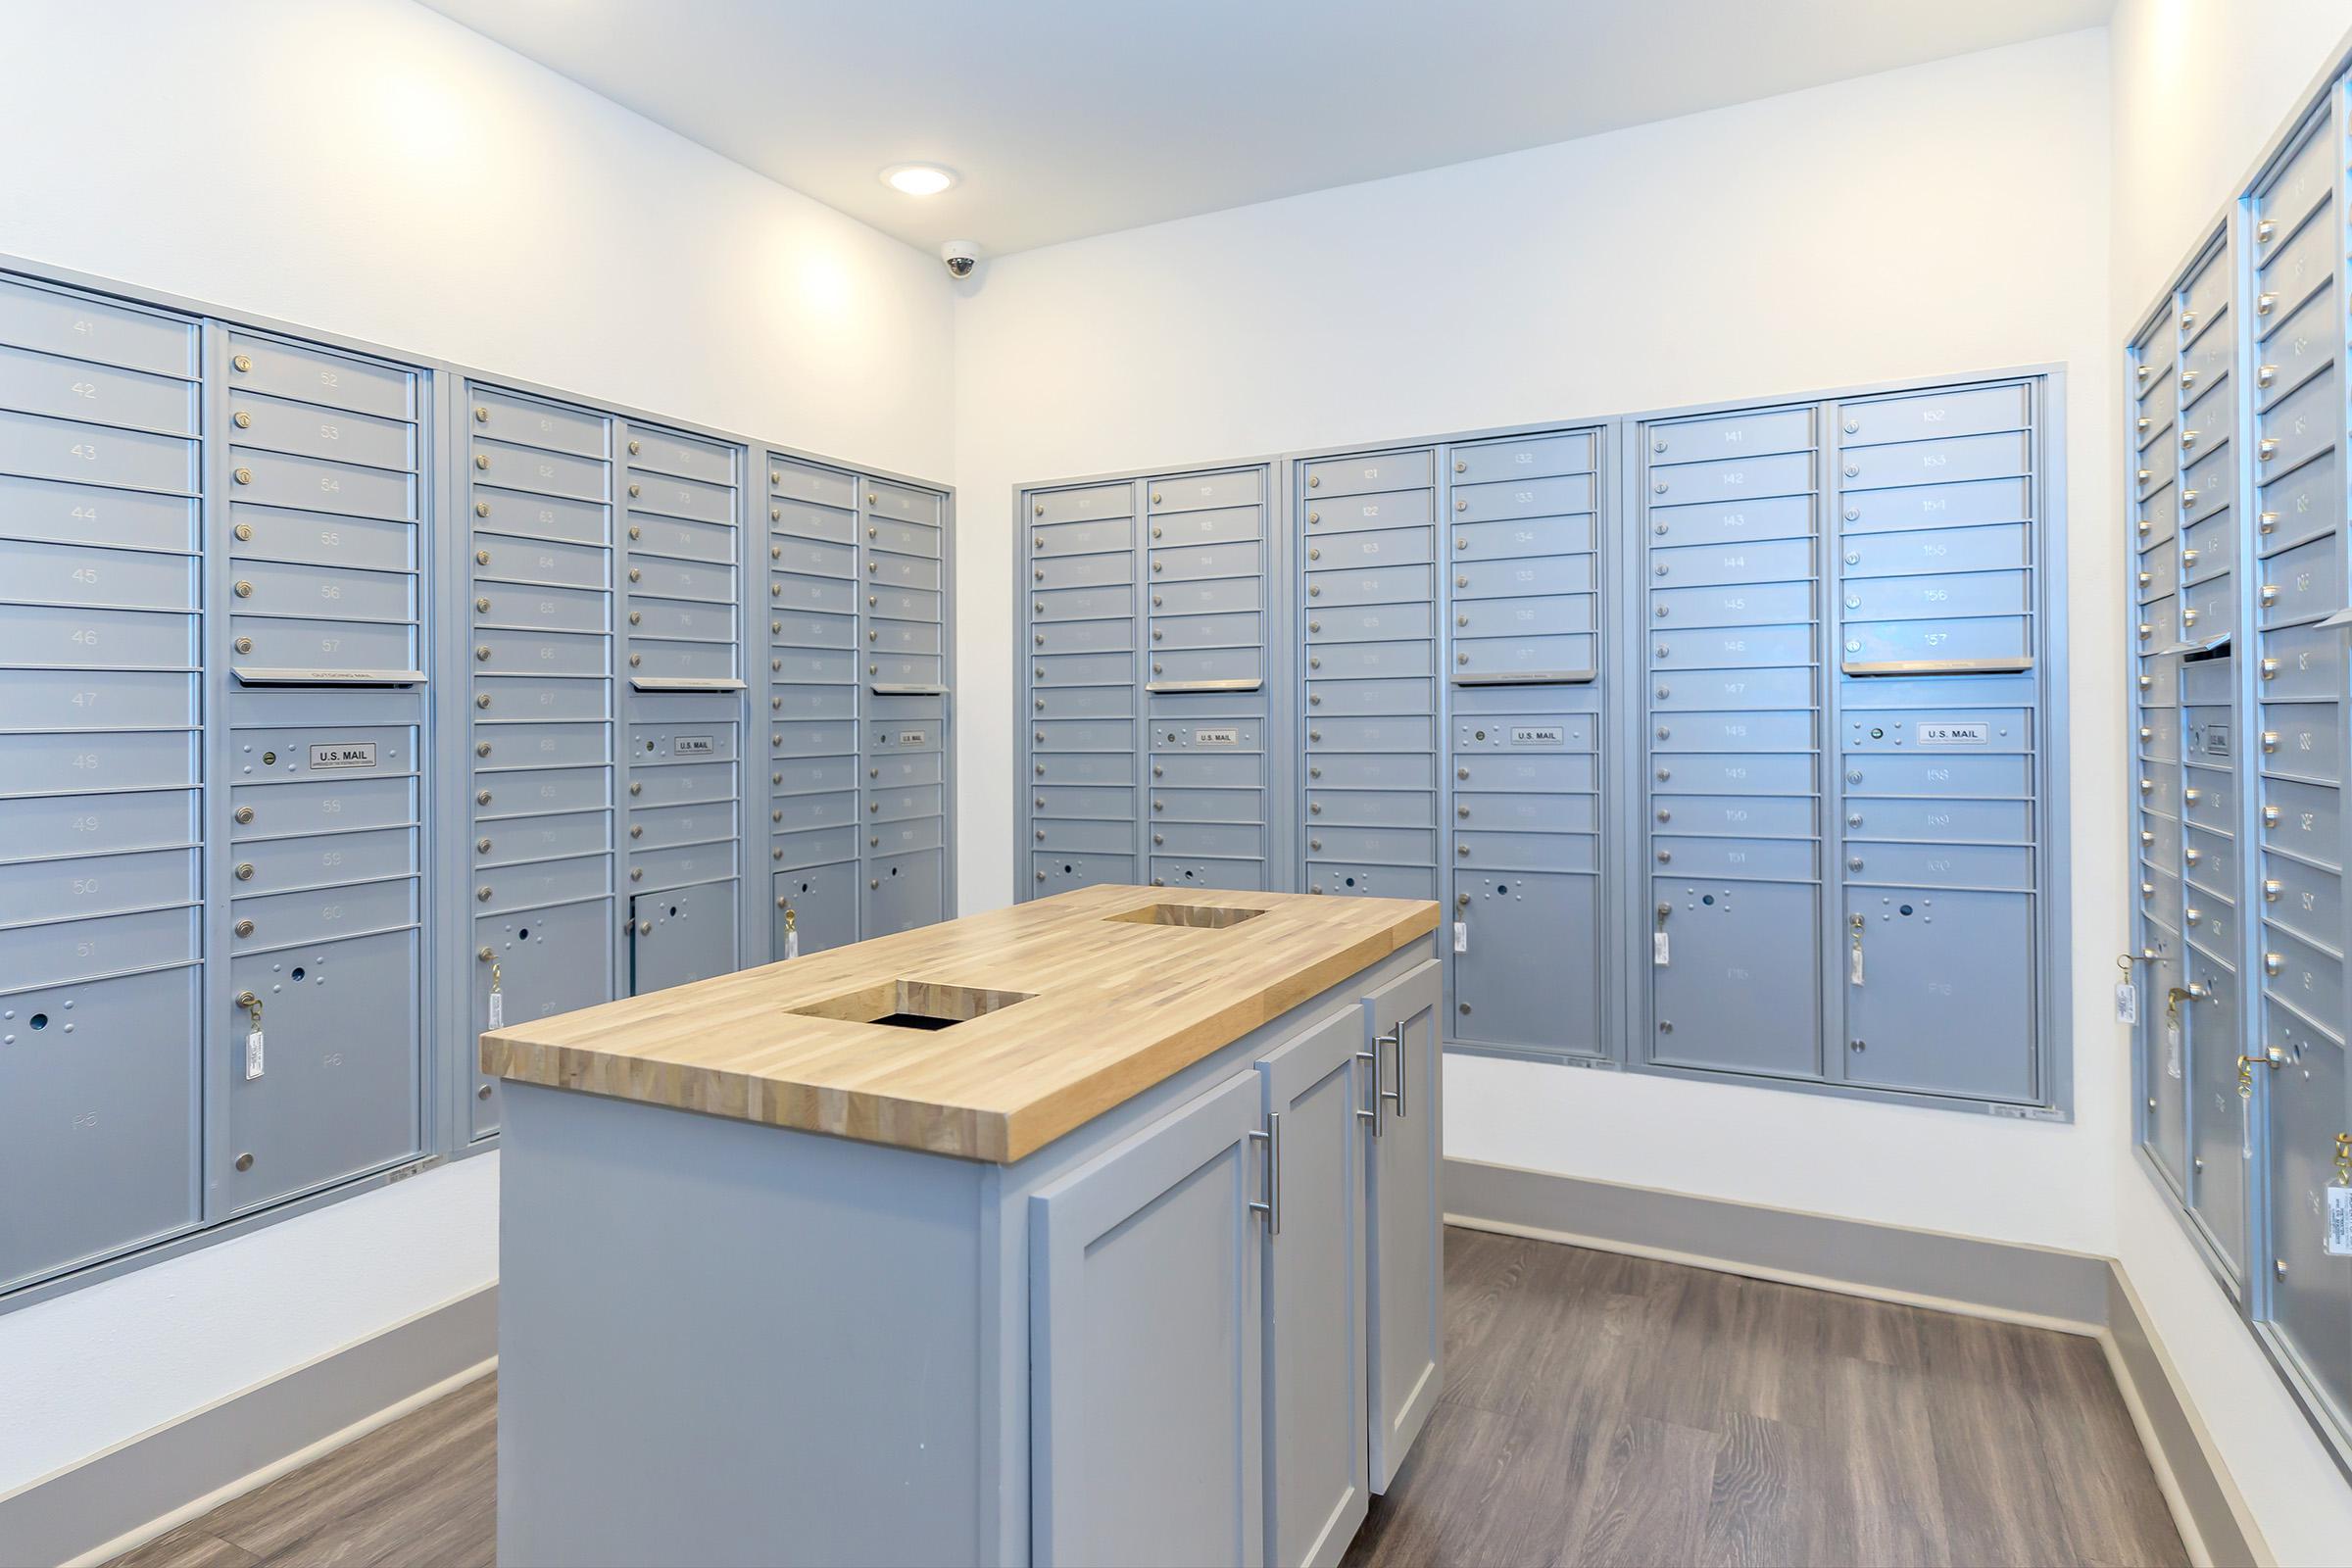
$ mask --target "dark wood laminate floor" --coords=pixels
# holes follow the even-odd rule
[[[1396,1487],[1378,1499],[1347,1559],[1349,1567],[1581,1564],[2116,1565],[2182,1564],[2187,1559],[2095,1341],[1522,1239],[1449,1229],[1446,1260],[1447,1378],[1444,1396]],[[487,1568],[494,1560],[495,1379],[484,1379],[117,1560],[112,1568]]]

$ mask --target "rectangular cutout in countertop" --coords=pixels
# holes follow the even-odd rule
[[[1258,909],[1190,905],[1171,903],[1157,903],[1103,917],[1108,921],[1182,927],[1194,929],[1225,929],[1257,917],[1265,911]]]
[[[919,1031],[936,1031],[977,1018],[1032,998],[1033,994],[982,989],[944,983],[903,979],[876,984],[791,1009],[798,1014]]]

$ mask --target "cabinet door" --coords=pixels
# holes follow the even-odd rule
[[[1264,1157],[1258,1149],[1261,1086],[1254,1070],[1238,1073],[1031,1198],[1032,1546],[1038,1565],[1233,1563],[1254,1568],[1264,1560],[1260,1221],[1250,1207],[1265,1186]]]
[[[1265,1559],[1284,1567],[1337,1564],[1366,1515],[1368,1496],[1366,1423],[1365,1198],[1362,1123],[1361,1015],[1352,1008],[1279,1048],[1258,1063],[1277,1171],[1264,1248],[1266,1443]]]
[[[1374,1492],[1386,1492],[1436,1403],[1442,1381],[1442,1211],[1438,1197],[1441,1154],[1441,1068],[1437,1025],[1441,965],[1432,960],[1365,998],[1363,1027],[1373,1070],[1367,1075],[1376,1094],[1368,1159],[1370,1481]]]

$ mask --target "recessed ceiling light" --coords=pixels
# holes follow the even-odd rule
[[[891,165],[880,172],[880,177],[884,182],[902,193],[916,197],[928,197],[947,190],[958,182],[958,175],[953,171],[938,165],[919,163]]]

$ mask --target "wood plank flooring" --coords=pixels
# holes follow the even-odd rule
[[[1379,1499],[1346,1559],[1350,1568],[1407,1565],[2172,1565],[2187,1561],[2097,1345],[2090,1340],[1504,1236],[1449,1229],[1446,1261],[1447,1383],[1428,1428],[1396,1487]],[[486,1378],[122,1557],[112,1568],[487,1568],[494,1563],[495,1378]]]

